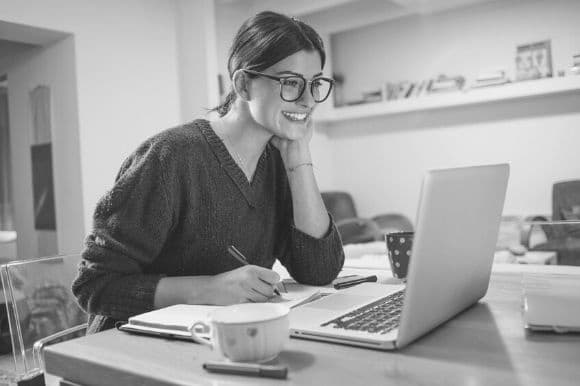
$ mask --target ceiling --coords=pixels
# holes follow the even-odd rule
[[[260,10],[269,9],[273,11],[294,15],[305,15],[332,10],[338,8],[355,8],[366,7],[375,0],[295,0],[291,1],[283,0],[216,0],[216,3],[221,6],[231,6],[239,4],[244,4],[252,11],[256,12]],[[390,3],[386,6],[396,6],[405,10],[409,13],[421,14],[441,11],[446,9],[462,7],[479,3],[483,3],[498,0],[378,0],[379,2]]]
[[[299,17],[322,33],[334,33],[382,21],[395,19],[412,15],[427,15],[451,9],[503,0],[295,0],[291,1],[283,0],[216,0],[217,7],[234,7],[247,9],[249,15],[265,10],[269,10]]]
[[[63,32],[36,27],[20,24],[8,22],[0,20],[0,63],[9,60],[18,54],[35,47],[49,45],[70,35]]]
[[[0,39],[0,63],[23,52],[30,49],[35,47],[35,45],[28,44],[15,42],[13,41]]]

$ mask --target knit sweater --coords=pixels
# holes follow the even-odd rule
[[[342,268],[344,255],[339,234],[331,218],[329,231],[320,239],[309,236],[294,227],[291,193],[284,165],[278,150],[269,143],[262,154],[250,183],[207,120],[197,120],[191,123],[164,131],[145,141],[122,165],[112,189],[99,200],[94,215],[93,229],[86,239],[78,275],[73,284],[73,291],[80,305],[89,315],[89,333],[113,327],[115,322],[153,309],[156,286],[163,276],[214,275],[240,267],[240,263],[227,253],[227,246],[234,245],[247,257],[250,264],[271,268],[276,260],[280,261],[296,281],[312,285],[324,285],[333,280]]]

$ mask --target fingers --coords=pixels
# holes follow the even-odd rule
[[[258,302],[265,302],[275,296],[274,287],[280,280],[280,276],[275,272],[269,269],[253,265],[247,265],[237,269],[221,274],[225,276],[225,282],[219,286],[225,291],[231,303]]]
[[[274,286],[268,283],[261,280],[253,287],[253,291],[254,290],[265,296],[270,297],[268,298],[275,296],[275,284]]]
[[[269,299],[273,296],[268,296],[253,288],[249,288],[251,289],[247,289],[240,299],[239,303],[253,302],[254,303],[265,302],[269,301]]]
[[[258,291],[254,289],[252,289],[250,293],[249,299],[253,302],[267,302],[273,296],[267,296]]]
[[[239,271],[238,280],[246,281],[255,279],[259,279],[273,286],[280,281],[280,277],[278,273],[270,269],[254,265],[248,265],[241,267],[229,272]]]
[[[258,278],[256,278],[247,281],[244,285],[245,291],[250,298],[255,301],[265,301],[270,298],[274,296],[274,288],[271,284],[264,281]]]
[[[257,278],[256,280],[247,283],[248,289],[248,297],[251,301],[256,302],[265,302],[272,298],[276,296],[275,291],[275,287],[269,283]]]
[[[280,281],[280,277],[279,274],[274,271],[273,270],[257,266],[253,266],[255,267],[255,274],[256,272],[258,278],[267,283],[273,286],[274,285]]]

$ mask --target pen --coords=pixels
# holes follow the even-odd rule
[[[272,365],[264,365],[248,363],[220,362],[214,361],[216,362],[207,362],[203,364],[203,367],[206,371],[218,373],[254,376],[281,379],[287,378],[288,369],[284,366]]]
[[[248,262],[244,255],[235,247],[235,246],[231,245],[227,248],[229,254],[237,260],[244,265],[248,265]],[[279,296],[281,296],[280,292],[279,291],[275,286],[274,289],[274,293]]]

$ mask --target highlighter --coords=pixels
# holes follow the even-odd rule
[[[366,276],[358,275],[348,275],[350,276],[345,276],[337,278],[333,281],[333,285],[335,289],[342,289],[346,288],[365,282],[377,282],[377,276],[375,275]]]

